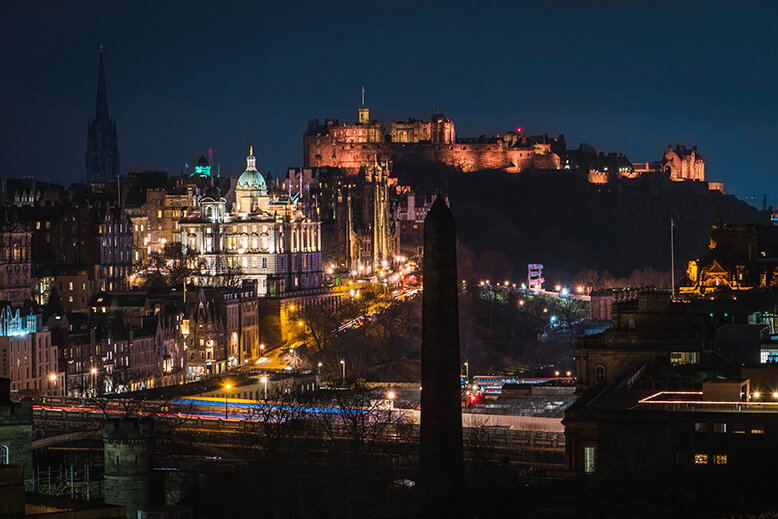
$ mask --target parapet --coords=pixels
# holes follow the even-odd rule
[[[32,399],[26,398],[21,401],[22,402],[0,405],[0,425],[31,424],[33,419],[33,410]]]
[[[124,417],[126,418],[109,419],[104,423],[103,432],[103,440],[110,442],[127,443],[144,442],[152,441],[154,434],[154,422],[152,418]]]

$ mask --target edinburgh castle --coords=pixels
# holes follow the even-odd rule
[[[303,138],[304,164],[306,168],[329,167],[339,168],[347,175],[355,175],[363,168],[378,162],[389,164],[409,164],[436,163],[455,168],[466,173],[482,170],[501,170],[511,173],[534,171],[576,171],[586,173],[591,184],[608,184],[620,179],[632,179],[647,175],[666,175],[671,181],[692,181],[705,182],[705,162],[695,146],[670,145],[660,161],[633,164],[622,154],[600,152],[585,143],[574,149],[568,149],[563,135],[526,135],[521,128],[496,135],[467,138],[457,137],[454,121],[441,113],[433,113],[429,121],[415,120],[385,122],[371,118],[369,108],[362,106],[358,111],[357,123],[342,123],[336,119],[326,119],[322,125],[318,119],[310,120]],[[723,183],[709,182],[708,189],[723,191]]]

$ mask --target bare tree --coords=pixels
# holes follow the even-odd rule
[[[241,423],[242,429],[241,433],[245,444],[248,448],[260,447],[265,455],[272,456],[282,459],[290,456],[297,450],[300,440],[304,437],[310,437],[313,431],[309,409],[306,404],[307,399],[301,391],[285,391],[278,387],[266,400],[258,401],[248,409],[247,415]]]
[[[403,413],[392,408],[383,397],[360,381],[355,381],[347,389],[335,391],[332,402],[337,409],[332,412],[323,412],[318,415],[320,425],[326,438],[334,445],[344,441],[355,460],[365,463],[372,457],[387,452],[388,444],[396,444],[410,435],[411,429],[408,421]]]

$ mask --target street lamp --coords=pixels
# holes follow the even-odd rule
[[[342,380],[345,384],[346,373],[345,375],[345,362],[344,360],[340,360],[340,362],[342,369]]]
[[[318,369],[317,374],[320,378],[321,369],[322,365],[322,362],[318,362]]]
[[[393,410],[394,406],[394,399],[396,398],[396,394],[393,390],[389,390],[386,395],[390,402],[390,409]]]
[[[92,374],[91,380],[92,384],[92,391],[93,397],[96,393],[96,380],[97,368],[93,366],[90,370],[91,376]]]
[[[227,391],[229,391],[232,387],[231,383],[227,383],[224,387],[225,387],[225,419],[229,418],[228,417],[228,395]]]
[[[260,357],[263,357],[264,355],[263,353],[265,348],[265,344],[263,343],[262,342],[259,346],[260,350]]]
[[[260,380],[264,385],[264,397],[266,401],[267,399],[267,384],[268,380],[267,376],[263,376]]]
[[[465,362],[464,365],[466,369],[466,379],[468,383],[469,381],[469,363],[467,362]]]

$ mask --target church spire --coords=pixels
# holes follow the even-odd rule
[[[100,46],[96,108],[94,118],[91,118],[88,124],[85,180],[89,183],[103,185],[105,181],[118,175],[119,171],[119,162],[118,141],[115,121],[110,118],[108,110],[107,95],[102,46]]]
[[[108,119],[109,117],[107,98],[107,93],[104,69],[103,54],[103,46],[99,45],[99,69],[97,90],[96,107],[95,119],[99,120],[102,119]]]

